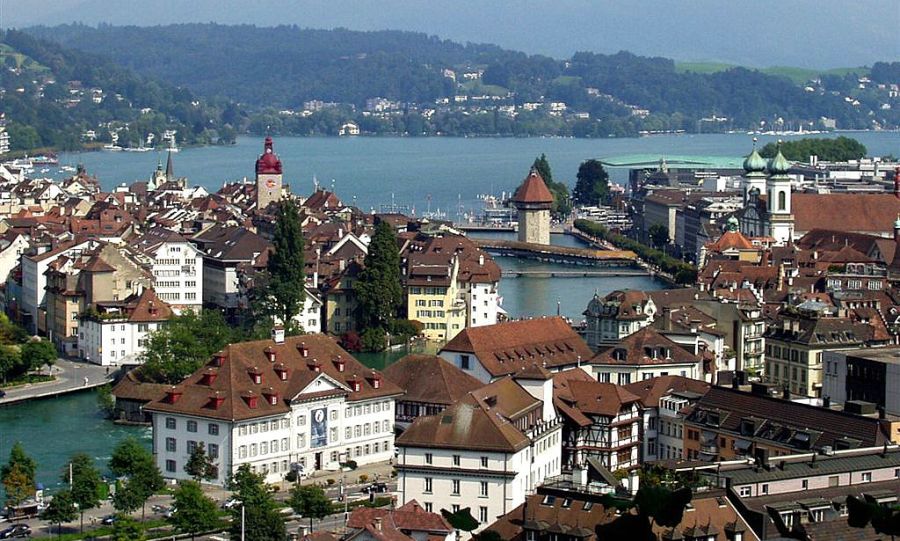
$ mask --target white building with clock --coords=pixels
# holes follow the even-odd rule
[[[218,467],[217,484],[223,484],[229,474],[245,463],[254,471],[265,474],[267,483],[281,481],[291,468],[299,466],[307,473],[322,470],[337,470],[341,461],[354,461],[360,465],[386,461],[394,456],[394,400],[404,392],[383,378],[382,374],[363,365],[325,335],[306,335],[285,339],[278,333],[273,339],[233,344],[226,347],[199,370],[143,407],[152,415],[154,456],[165,477],[176,479],[189,479],[184,467],[192,451],[201,441]]]

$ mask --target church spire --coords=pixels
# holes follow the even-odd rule
[[[166,180],[170,181],[174,180],[174,170],[172,154],[170,150],[168,153],[166,168],[165,172]]]

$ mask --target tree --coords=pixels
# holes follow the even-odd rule
[[[115,398],[108,383],[98,388],[97,393],[97,404],[98,408],[104,415],[108,419],[114,419],[115,415]]]
[[[103,482],[100,473],[94,465],[91,457],[83,453],[73,455],[61,476],[62,482],[69,482],[71,469],[71,490],[73,501],[77,504],[81,522],[80,529],[83,533],[84,521],[84,512],[100,506],[100,490]]]
[[[142,525],[131,516],[123,513],[118,513],[113,524],[112,541],[144,541],[145,537]]]
[[[174,494],[174,505],[175,511],[169,520],[177,531],[191,534],[192,540],[196,534],[212,530],[218,525],[218,513],[216,503],[204,494],[199,483],[194,481],[185,481],[180,483]]]
[[[21,359],[27,371],[38,369],[45,365],[52,365],[58,357],[58,353],[54,345],[50,342],[46,340],[41,340],[31,340],[22,345],[21,350]]]
[[[184,471],[190,475],[195,481],[199,482],[204,480],[209,481],[218,477],[218,472],[217,467],[210,456],[206,452],[204,442],[199,442],[191,452],[188,460],[184,467]]]
[[[126,488],[131,494],[122,497],[133,498],[140,503],[134,509],[141,508],[143,520],[145,503],[151,495],[164,488],[165,482],[150,451],[145,447],[134,437],[129,437],[120,441],[114,449],[108,465],[111,472],[118,477],[128,477]],[[127,501],[123,501],[122,505],[129,505]]]
[[[310,531],[313,531],[313,519],[320,520],[332,513],[332,505],[330,500],[321,487],[310,485],[298,485],[293,487],[290,498],[288,502],[294,512],[301,516],[308,517],[310,525]]]
[[[590,159],[583,162],[579,167],[577,175],[577,181],[573,192],[573,196],[576,203],[582,205],[598,205],[604,203],[607,199],[609,195],[609,176],[607,172],[600,161],[594,159]]]
[[[70,522],[79,516],[72,493],[68,489],[64,489],[54,495],[41,516],[45,520],[51,523],[58,525],[58,534],[61,538],[61,525],[65,522]]]
[[[900,534],[900,507],[894,506],[890,507],[879,504],[875,498],[867,494],[861,499],[852,495],[847,496],[848,524],[855,528],[865,528],[871,525],[875,532],[882,535],[890,535],[892,539]]]
[[[273,240],[274,250],[268,257],[265,297],[268,301],[270,313],[284,325],[287,334],[298,334],[303,331],[295,319],[302,310],[305,298],[304,242],[298,209],[293,200],[284,200],[279,204]]]
[[[657,248],[661,248],[669,243],[669,232],[667,227],[660,224],[652,224],[648,230],[648,235],[653,246]]]
[[[6,478],[13,470],[17,465],[21,473],[24,473],[32,485],[34,485],[37,464],[35,460],[26,454],[25,450],[21,442],[16,441],[11,448],[8,462],[0,468],[0,481],[5,482]]]
[[[146,500],[144,488],[139,483],[132,480],[130,480],[119,484],[112,499],[113,507],[122,514],[130,514],[140,509]]]
[[[400,276],[400,256],[395,234],[391,226],[385,221],[381,221],[376,225],[375,232],[369,245],[363,268],[354,287],[359,307],[358,318],[360,328],[365,329],[376,328],[386,333],[391,327],[403,300],[403,294]],[[365,331],[363,332],[363,342],[365,347]]]
[[[176,384],[195,371],[215,353],[234,340],[234,333],[219,310],[203,310],[199,313],[188,311],[172,318],[158,330],[150,334],[142,359],[141,377],[151,382]]]
[[[455,512],[451,512],[445,509],[441,509],[441,514],[448,522],[452,526],[456,529],[472,533],[470,532],[478,528],[479,522],[472,516],[470,507],[467,507]]]
[[[532,166],[540,175],[553,196],[553,203],[551,207],[551,213],[557,217],[563,217],[568,216],[571,212],[571,204],[569,200],[569,196],[568,187],[563,183],[554,181],[550,166],[545,154],[542,153],[540,157],[536,158]]]
[[[285,526],[272,497],[266,488],[263,476],[250,471],[249,465],[245,464],[240,466],[228,482],[228,487],[242,504],[231,508],[232,520],[231,533],[234,538],[241,534],[242,520],[242,506],[243,508],[243,523],[246,541],[268,541],[272,539],[282,539],[286,535]]]
[[[6,492],[6,506],[15,507],[34,494],[34,484],[27,474],[19,464],[15,464],[3,479],[3,485]]]

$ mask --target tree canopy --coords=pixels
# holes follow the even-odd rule
[[[74,520],[78,517],[78,513],[72,493],[69,489],[63,489],[56,493],[51,500],[47,507],[41,515],[42,519],[46,520],[52,524],[57,524],[59,528],[59,533],[61,536],[61,524],[65,522],[70,522]]]
[[[204,442],[198,442],[191,452],[189,458],[184,467],[184,471],[190,475],[197,482],[213,480],[218,477],[218,469],[215,463],[206,451]]]
[[[0,468],[0,480],[5,488],[7,505],[15,506],[21,503],[26,499],[34,495],[35,485],[36,461],[26,454],[21,442],[16,442],[11,449],[8,462]]]
[[[276,317],[290,335],[302,332],[302,326],[295,318],[301,313],[305,298],[304,241],[298,208],[294,202],[288,199],[280,202],[276,219],[273,243],[275,249],[269,256],[267,266],[267,278],[264,282],[264,294],[268,302],[270,315]]]
[[[857,160],[866,156],[868,151],[865,146],[854,139],[843,136],[835,138],[806,138],[781,142],[781,152],[788,160],[805,162],[812,156],[817,156],[819,160],[828,161],[842,161]],[[760,150],[760,155],[765,158],[772,158],[777,154],[778,144],[774,143],[768,143]]]
[[[572,208],[570,200],[568,187],[564,182],[554,182],[551,167],[544,153],[533,161],[532,167],[539,173],[553,197],[553,202],[551,208],[551,213],[554,217],[561,218],[567,217],[571,212]]]
[[[78,453],[71,457],[69,463],[62,473],[61,477],[62,481],[68,483],[71,475],[71,494],[80,514],[81,522],[81,531],[83,531],[84,521],[84,512],[100,506],[100,493],[102,482],[101,474],[94,465],[93,460],[88,454]]]
[[[403,292],[400,277],[400,256],[395,233],[389,223],[381,220],[376,226],[364,263],[364,267],[354,285],[358,306],[357,322],[363,331],[362,338],[363,346],[367,349],[383,349],[385,345],[383,338],[385,333],[392,328],[403,299]],[[367,337],[377,335],[375,340]]]
[[[200,313],[188,311],[172,318],[164,325],[150,334],[142,358],[141,377],[152,382],[176,384],[195,371],[214,354],[236,338],[235,331],[228,325],[220,311],[203,309]]]
[[[212,530],[218,525],[218,513],[216,502],[205,495],[199,483],[194,481],[182,481],[174,492],[174,505],[175,511],[169,520],[177,531],[191,534],[192,540],[196,534]]]
[[[232,518],[231,533],[234,537],[240,536],[242,523],[242,506],[244,509],[243,516],[245,537],[247,541],[268,541],[274,539],[283,539],[286,533],[284,523],[272,496],[268,491],[262,475],[251,472],[248,464],[242,464],[229,480],[228,487],[242,504],[235,506],[231,509]]]
[[[573,193],[573,197],[576,204],[589,206],[593,206],[605,203],[609,196],[609,176],[607,172],[600,161],[595,159],[590,159],[581,163],[578,170],[576,184]]]
[[[322,488],[314,485],[296,485],[292,488],[290,498],[288,503],[296,514],[309,518],[310,528],[312,532],[314,519],[321,519],[332,513],[332,504]]]

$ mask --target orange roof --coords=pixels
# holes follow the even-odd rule
[[[894,221],[900,211],[900,199],[891,193],[871,194],[829,194],[795,193],[792,197],[792,212],[795,218],[795,230],[805,232],[815,229],[835,229],[841,231],[871,233],[892,233]]]
[[[743,235],[739,232],[727,231],[715,242],[707,245],[707,246],[711,251],[720,252],[730,249],[748,250],[754,248],[751,242]]]
[[[546,185],[543,179],[536,170],[532,169],[515,193],[513,200],[516,203],[553,203],[553,197]]]

